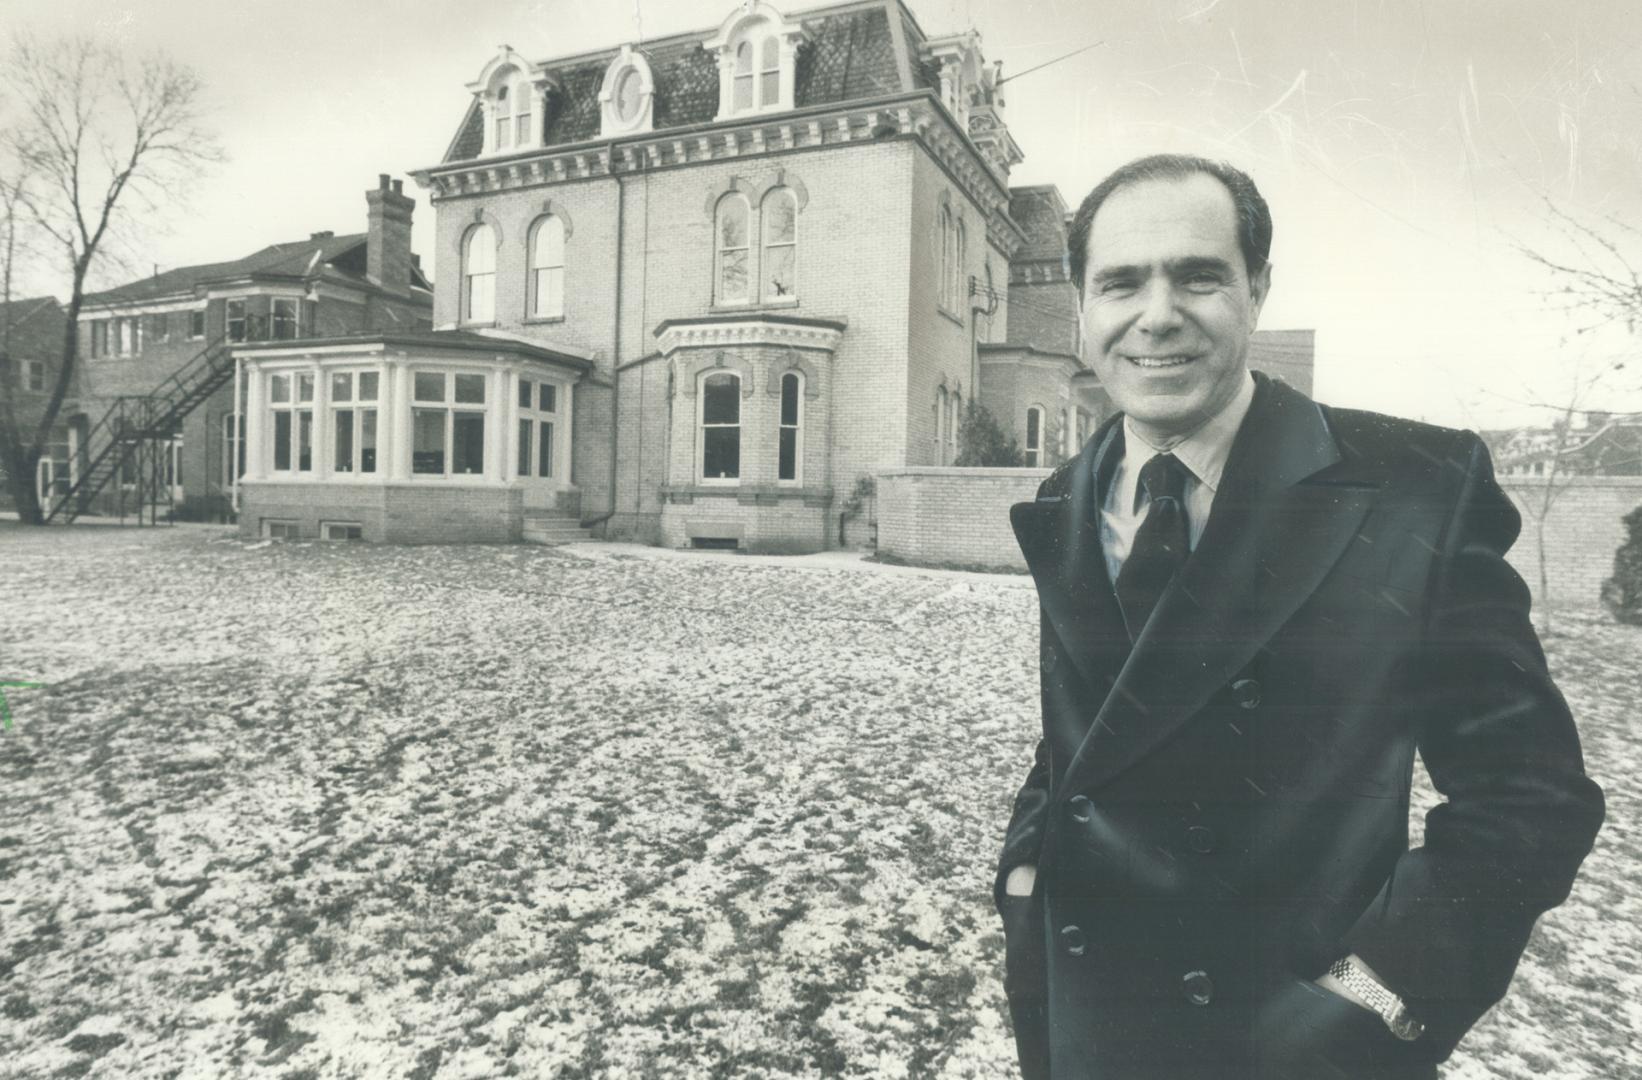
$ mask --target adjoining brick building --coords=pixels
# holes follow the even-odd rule
[[[536,62],[504,46],[466,87],[471,102],[442,162],[411,174],[430,193],[436,216],[432,335],[238,348],[250,389],[251,454],[241,495],[243,533],[312,536],[329,529],[370,539],[516,539],[552,524],[650,543],[802,550],[868,543],[869,521],[850,512],[864,483],[886,468],[953,463],[964,406],[978,395],[1024,442],[1034,421],[1037,459],[1052,464],[1099,417],[1102,397],[1077,356],[1075,293],[1065,276],[1065,208],[1053,188],[1009,188],[1009,171],[1022,157],[1005,124],[1001,68],[984,60],[977,35],[928,36],[901,0],[855,0],[790,14],[758,0],[742,0],[713,28]],[[352,372],[349,394],[372,371],[390,455],[376,492],[336,464],[355,447],[315,421],[311,466],[283,447],[304,422],[289,412],[325,414],[327,377]],[[325,485],[356,491],[358,513],[348,518],[348,500]]]
[[[0,394],[9,390],[8,405],[17,430],[25,440],[32,438],[57,383],[66,327],[66,314],[57,300],[48,296],[16,300],[0,305],[0,363],[9,369],[0,385]],[[37,497],[42,503],[66,487],[75,449],[68,426],[58,422],[52,429],[36,467],[35,480]],[[0,506],[11,507],[11,496],[3,476],[0,472]],[[70,382],[69,397],[75,395],[77,379]]]
[[[78,319],[79,356],[77,393],[63,411],[70,450],[67,462],[73,481],[107,439],[106,424],[98,425],[117,401],[144,398],[156,402],[156,414],[179,388],[176,377],[192,371],[211,376],[208,393],[179,417],[162,454],[162,488],[180,516],[213,517],[228,514],[236,464],[243,470],[247,450],[238,432],[245,396],[237,408],[227,349],[241,342],[289,342],[378,330],[396,332],[426,331],[430,326],[431,286],[410,249],[413,200],[385,175],[366,194],[368,231],[340,236],[326,230],[297,241],[274,244],[236,260],[175,268],[86,297]],[[94,508],[110,511],[118,503],[128,512],[135,483],[129,459],[96,497]]]

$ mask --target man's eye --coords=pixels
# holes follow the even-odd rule
[[[1103,283],[1098,287],[1101,293],[1107,295],[1120,295],[1133,292],[1136,286],[1132,280],[1114,279]]]
[[[1197,291],[1206,291],[1220,287],[1222,283],[1218,275],[1208,272],[1199,272],[1188,275],[1183,282],[1187,287]]]

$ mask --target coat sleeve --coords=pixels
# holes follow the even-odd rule
[[[1403,854],[1376,899],[1348,932],[1342,943],[1368,963],[1425,1024],[1431,1050],[1444,1058],[1485,1011],[1504,995],[1538,915],[1566,900],[1579,865],[1591,848],[1605,811],[1602,790],[1585,775],[1580,743],[1567,705],[1549,675],[1543,652],[1529,618],[1530,593],[1503,557],[1520,532],[1521,516],[1495,481],[1487,451],[1475,434],[1464,433],[1449,462],[1463,476],[1432,574],[1428,622],[1405,692],[1418,711],[1421,757],[1445,801],[1427,813],[1424,844]]]
[[[1004,888],[1009,872],[1016,866],[1037,861],[1042,842],[1049,801],[1052,772],[1048,741],[1040,736],[1035,750],[1033,764],[1015,798],[994,883],[994,900],[1001,905],[1005,893]],[[1054,631],[1040,608],[1040,631],[1044,649],[1059,646],[1050,640]]]

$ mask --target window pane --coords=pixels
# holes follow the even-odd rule
[[[310,373],[304,373],[296,375],[297,393],[297,401],[304,403],[313,401],[314,392],[314,376]]]
[[[796,210],[796,201],[788,190],[783,188],[773,192],[763,201],[763,217],[764,239],[766,243],[787,243],[795,240]]]
[[[737,76],[734,80],[734,110],[739,111],[752,107],[753,76],[749,75]]]
[[[533,456],[531,452],[531,440],[534,424],[530,419],[521,419],[518,423],[519,442],[518,447],[517,472],[519,476],[527,478],[530,474],[530,466]]]
[[[798,433],[796,427],[782,427],[779,433],[779,466],[778,479],[785,480],[792,480],[796,478],[796,441]]]
[[[531,141],[531,131],[532,113],[526,112],[516,117],[516,128],[515,141],[518,146],[528,146]]]
[[[797,425],[798,419],[799,379],[797,375],[789,373],[783,376],[782,383],[780,424],[785,425]]]
[[[1026,444],[1028,448],[1035,449],[1039,446],[1039,434],[1040,414],[1038,410],[1033,409],[1028,412],[1027,421]]]
[[[561,266],[563,262],[563,224],[561,219],[555,216],[549,216],[541,220],[536,227],[535,234],[532,266],[538,268]]]
[[[721,248],[743,248],[747,245],[748,211],[746,202],[741,197],[731,196],[721,201],[719,208],[719,244]]]
[[[547,413],[556,413],[556,385],[542,382],[539,389],[539,411]]]
[[[538,458],[538,465],[537,476],[546,478],[553,476],[553,438],[554,426],[552,422],[543,421],[539,423]]]
[[[751,72],[753,60],[753,48],[750,42],[744,41],[737,47],[736,58],[736,66],[735,70],[737,74],[747,74]]]
[[[719,300],[724,301],[732,301],[745,300],[747,296],[747,253],[744,249],[737,251],[725,251],[721,253],[719,288]]]
[[[794,270],[796,247],[790,244],[765,248],[764,269],[766,280],[765,296],[769,299],[790,298],[796,295]]]
[[[468,308],[467,320],[471,322],[488,322],[494,320],[494,274],[487,273],[470,276],[469,281]]]
[[[414,385],[413,390],[414,400],[421,401],[443,401],[445,397],[445,374],[441,372],[415,372],[414,377]]]
[[[378,397],[379,372],[360,372],[358,376],[358,400],[363,401],[376,401]]]
[[[483,472],[484,413],[464,412],[453,412],[453,474],[478,474]]]
[[[466,270],[469,274],[494,272],[495,267],[495,249],[496,245],[493,231],[489,225],[481,224],[474,227],[469,234],[467,246]]]
[[[290,375],[275,374],[270,377],[270,400],[274,403],[288,403],[290,399]]]
[[[532,408],[532,388],[534,384],[528,380],[521,379],[519,382],[519,398],[518,403],[520,408],[528,409]]]
[[[639,112],[642,81],[636,68],[628,67],[619,78],[616,92],[617,116],[624,121],[630,120]]]
[[[766,72],[779,69],[779,47],[775,36],[765,37],[762,47],[762,60],[761,69]]]
[[[413,414],[413,444],[412,473],[442,475],[445,471],[445,426],[446,412],[442,409],[414,409]]]
[[[292,462],[291,449],[292,413],[287,410],[274,410],[272,414],[273,466],[276,471],[290,471]]]
[[[760,77],[760,104],[769,105],[778,101],[779,97],[779,71],[765,72]]]
[[[728,374],[714,374],[705,378],[703,386],[703,424],[734,424],[739,422],[739,408],[740,398],[738,377]]]
[[[455,401],[459,403],[473,403],[482,404],[485,400],[485,384],[486,376],[477,374],[456,374],[454,377]]]
[[[537,316],[547,318],[559,317],[563,315],[563,267],[551,267],[533,271],[534,278],[533,299],[533,310]]]
[[[729,479],[739,477],[739,427],[709,427],[703,429],[704,446],[703,465],[703,474],[706,478]]]
[[[376,469],[377,431],[377,409],[362,409],[360,413],[360,469],[361,473],[374,473]]]
[[[273,304],[273,338],[277,340],[287,340],[296,338],[297,312],[296,300],[282,299],[274,299]]]
[[[332,373],[330,381],[330,399],[334,402],[348,402],[352,400],[352,394],[353,378],[351,373]]]
[[[339,473],[352,472],[353,452],[354,414],[352,409],[334,409],[333,440],[333,470]]]
[[[197,338],[202,338],[205,334],[205,311],[192,311],[190,314],[190,336]]]
[[[298,451],[297,470],[303,472],[312,471],[312,425],[313,415],[311,410],[301,410],[297,412],[298,422]]]

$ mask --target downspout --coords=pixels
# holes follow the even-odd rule
[[[239,458],[243,451],[245,435],[240,407],[242,384],[242,357],[235,355],[235,372],[233,396],[234,422],[233,428],[235,437],[228,449],[230,457],[228,467],[231,478],[231,507],[237,519],[240,510],[239,501]]]
[[[609,509],[600,515],[582,521],[582,527],[591,528],[606,522],[616,514],[618,469],[621,337],[622,321],[624,218],[624,187],[621,176],[617,173],[613,141],[607,143],[606,154],[611,177],[616,182],[615,261],[611,376],[612,398],[608,483]]]

